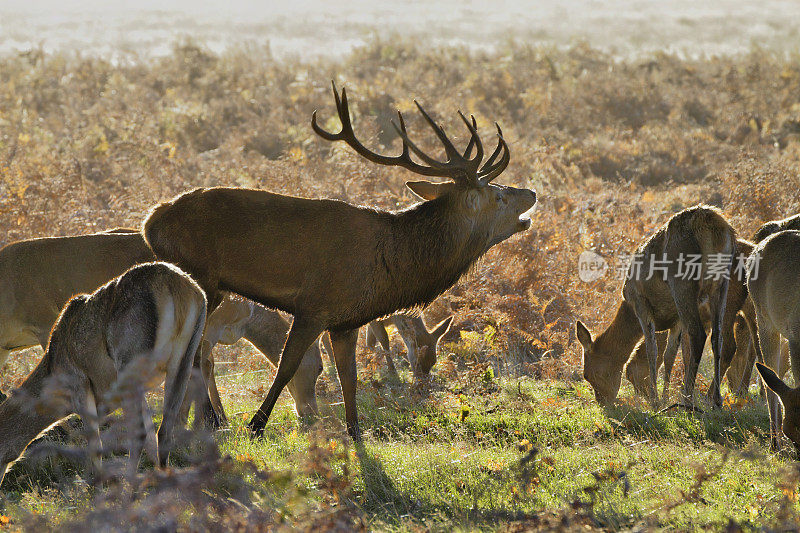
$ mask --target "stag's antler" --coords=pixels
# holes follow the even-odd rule
[[[448,138],[442,127],[433,120],[417,101],[413,102],[443,144],[447,158],[447,162],[441,162],[428,156],[409,139],[402,114],[398,111],[399,126],[392,120],[392,124],[397,131],[403,143],[401,155],[395,156],[384,156],[371,151],[358,141],[352,127],[347,96],[344,87],[340,98],[334,82],[332,83],[335,101],[342,128],[339,133],[333,133],[323,130],[316,122],[316,109],[312,115],[312,127],[317,134],[329,141],[344,141],[363,157],[373,162],[384,165],[399,166],[421,175],[443,177],[472,186],[486,185],[500,174],[507,166],[510,159],[509,149],[497,125],[499,139],[496,149],[481,168],[484,153],[474,116],[470,116],[471,122],[459,111],[458,113],[470,132],[471,136],[465,151],[461,154]],[[428,166],[417,163],[410,158],[411,151]],[[475,156],[469,158],[474,148]],[[499,162],[494,162],[502,152]]]

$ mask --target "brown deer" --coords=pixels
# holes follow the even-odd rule
[[[460,153],[433,119],[417,104],[419,110],[444,146],[447,162],[441,162],[424,153],[409,139],[401,114],[395,126],[404,144],[399,156],[383,156],[369,150],[354,135],[345,90],[340,97],[334,85],[334,94],[342,129],[335,134],[318,127],[314,113],[311,128],[328,141],[343,141],[365,158],[378,164],[398,166],[425,176],[448,178],[449,182],[412,181],[406,185],[424,201],[397,213],[362,207],[335,200],[298,198],[258,190],[231,188],[196,189],[154,208],[142,227],[147,242],[159,258],[175,262],[192,273],[206,291],[213,309],[221,300],[221,291],[235,292],[264,305],[295,315],[274,381],[263,404],[248,425],[255,434],[261,434],[281,390],[293,376],[306,350],[324,330],[329,332],[343,395],[348,432],[356,439],[360,438],[355,400],[356,386],[355,350],[358,328],[377,318],[388,316],[399,310],[425,306],[451,286],[490,248],[531,225],[528,213],[536,203],[535,191],[492,184],[509,163],[509,149],[498,126],[498,145],[485,163],[483,147],[475,121],[460,115],[471,135],[465,151]],[[412,151],[422,163],[412,160]]]
[[[781,335],[788,340],[791,368],[795,382],[800,384],[800,291],[797,287],[797,278],[800,271],[800,231],[791,230],[777,232],[766,238],[755,247],[748,261],[748,286],[756,313],[758,336],[762,365],[757,365],[758,371],[765,383],[771,390],[767,395],[771,432],[771,444],[774,450],[780,448],[780,429],[781,410],[777,398],[783,403],[785,410],[783,425],[784,432],[796,445],[800,447],[800,397],[795,389],[791,389],[782,382],[774,372],[779,366]]]
[[[367,346],[374,349],[379,343],[387,358],[391,362],[389,352],[390,346],[388,333],[386,329],[387,325],[394,325],[402,339],[407,351],[407,358],[415,378],[422,379],[429,375],[436,362],[438,345],[441,338],[449,331],[453,317],[449,316],[440,322],[429,331],[421,317],[401,315],[395,315],[387,319],[374,321],[367,326],[366,339]]]
[[[73,294],[92,292],[101,285],[118,276],[134,265],[155,260],[154,256],[137,229],[118,228],[109,231],[76,236],[39,238],[14,242],[0,249],[0,355],[0,368],[11,352],[38,345],[45,349],[50,331],[61,309]],[[258,348],[267,347],[272,351],[264,355],[277,366],[277,343],[282,343],[286,332],[278,333],[279,327],[265,316],[269,311],[258,305],[245,325],[243,336]],[[312,386],[319,374],[320,356],[309,351],[310,360],[303,360],[303,371],[288,388],[294,397],[299,414],[309,414],[316,404]],[[212,315],[207,322],[209,338],[219,337],[226,326],[226,309],[222,309],[211,321]],[[233,321],[241,319],[234,314],[228,314],[227,319]],[[259,331],[259,325],[264,327],[266,331]],[[214,341],[205,346],[213,348]],[[217,394],[216,389],[209,393]]]
[[[93,431],[89,450],[99,450],[98,417],[113,412],[122,402],[123,392],[136,397],[124,404],[136,411],[126,413],[141,426],[141,437],[145,436],[152,422],[143,393],[165,381],[163,419],[158,431],[157,458],[161,467],[166,466],[174,429],[192,370],[192,363],[202,335],[206,314],[206,299],[200,287],[178,268],[165,263],[147,263],[134,267],[89,295],[77,295],[67,303],[53,327],[44,357],[22,384],[0,406],[0,483],[10,463],[18,459],[29,443],[50,426],[73,413],[88,414],[87,424]],[[131,459],[138,462],[146,438],[132,438]]]
[[[800,230],[800,213],[780,220],[767,222],[760,227],[756,232],[754,236],[754,241],[757,245],[759,243],[771,235],[778,232],[788,230]]]
[[[676,327],[666,332],[657,332],[656,337],[658,349],[658,358],[657,367],[661,367],[664,363],[664,380],[662,396],[662,403],[667,401],[672,371],[681,337],[681,329]],[[650,381],[649,364],[644,343],[639,342],[634,351],[633,355],[625,366],[625,375],[634,387],[636,394],[647,397],[650,392]]]
[[[756,347],[757,339],[751,338],[750,327],[744,316],[740,314],[735,324],[736,354],[727,371],[729,385],[736,395],[742,397],[747,395],[752,377],[752,373],[757,356]],[[781,344],[778,376],[783,376],[789,371],[789,350],[787,341],[782,339]],[[762,387],[762,395],[764,394]]]
[[[734,325],[734,336],[735,348],[733,357],[728,365],[729,347],[733,346],[726,337],[721,364],[721,372],[727,377],[730,390],[737,396],[743,397],[747,395],[757,353],[751,341],[751,328],[755,328],[755,312],[748,297],[743,308],[736,318]],[[639,343],[625,369],[626,376],[633,386],[636,394],[646,396],[649,392],[649,368],[644,343]],[[663,361],[665,367],[664,390],[662,401],[666,398],[671,373],[678,347],[677,340],[670,346],[665,332],[659,332],[657,336],[659,355],[659,368]],[[780,376],[788,372],[789,364],[788,344],[782,343],[781,351]],[[736,289],[732,283],[729,288],[728,306],[734,305],[732,296]]]
[[[597,401],[603,405],[614,402],[619,389],[623,367],[637,343],[644,335],[649,371],[650,390],[649,397],[652,406],[657,405],[656,377],[658,366],[658,350],[656,332],[678,327],[682,333],[685,372],[682,399],[688,407],[693,405],[694,385],[701,356],[707,337],[701,314],[704,306],[711,320],[711,337],[715,363],[715,376],[709,393],[714,406],[721,406],[720,385],[723,336],[731,338],[736,314],[746,298],[746,291],[742,285],[739,306],[728,310],[728,280],[737,246],[736,233],[716,208],[699,205],[677,213],[637,250],[623,287],[623,300],[611,325],[595,341],[582,321],[576,322],[576,334],[583,348],[584,375],[593,387]],[[689,277],[686,257],[700,257],[699,270]]]
[[[0,347],[0,368],[11,352],[37,345],[46,348],[50,331],[65,303],[75,294],[91,292],[101,285],[118,276],[136,264],[154,260],[153,255],[138,232],[131,230],[117,229],[111,231],[79,236],[40,238],[11,243],[0,249]]]
[[[206,329],[201,346],[203,351],[202,360],[206,367],[203,372],[211,377],[208,386],[211,401],[215,408],[221,410],[222,406],[214,377],[212,350],[216,344],[231,345],[244,338],[263,354],[273,366],[278,366],[280,353],[291,325],[278,312],[267,309],[256,303],[231,294],[209,315],[206,324]],[[323,369],[319,345],[313,342],[303,358],[296,374],[288,383],[287,388],[295,402],[295,411],[300,418],[307,418],[318,414],[315,389],[317,380]]]
[[[394,325],[402,339],[407,351],[406,356],[414,375],[415,379],[424,379],[429,375],[437,359],[438,342],[449,330],[452,320],[452,316],[443,320],[432,329],[428,330],[422,317],[398,314],[385,319],[376,320],[369,323],[366,328],[366,344],[368,348],[375,349],[379,346],[386,360],[388,372],[394,376],[398,374],[391,356],[389,335],[386,328],[390,325]],[[333,362],[333,353],[328,335],[323,335],[321,339],[326,351]],[[336,379],[336,375],[330,375],[332,380]]]

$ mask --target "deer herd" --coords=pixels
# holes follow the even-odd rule
[[[410,181],[405,183],[421,202],[395,213],[333,200],[299,198],[252,189],[216,187],[195,189],[152,208],[140,230],[120,228],[82,236],[31,239],[6,245],[0,252],[0,367],[13,351],[40,345],[45,356],[22,384],[0,403],[0,484],[7,469],[39,434],[69,415],[79,413],[89,431],[89,450],[100,450],[100,422],[120,406],[139,427],[139,437],[129,440],[132,459],[146,451],[163,467],[174,444],[175,426],[186,421],[194,403],[195,425],[215,429],[228,423],[214,376],[213,346],[247,339],[277,367],[274,382],[247,426],[254,436],[262,435],[281,391],[288,387],[299,416],[317,415],[315,385],[323,369],[322,348],[331,359],[343,394],[347,430],[354,440],[361,439],[356,406],[356,344],[359,328],[367,324],[367,345],[382,348],[390,372],[395,372],[386,325],[394,325],[403,339],[413,376],[424,379],[435,365],[437,344],[451,326],[450,316],[429,331],[421,317],[396,313],[425,307],[455,283],[489,248],[530,227],[536,192],[492,183],[508,166],[511,153],[498,125],[496,147],[486,159],[476,120],[459,113],[470,139],[461,151],[422,107],[414,102],[445,151],[445,162],[428,155],[410,139],[401,113],[393,124],[403,144],[399,156],[381,155],[366,148],[354,134],[346,91],[332,88],[341,129],[335,133],[321,129],[313,113],[311,128],[326,141],[343,141],[364,159],[447,181]],[[680,345],[685,365],[681,404],[694,409],[694,382],[710,329],[715,374],[708,393],[713,407],[721,407],[720,383],[726,374],[732,391],[746,392],[754,364],[767,388],[773,447],[779,448],[782,432],[800,448],[800,389],[791,388],[780,378],[789,367],[800,384],[800,291],[792,289],[800,260],[800,215],[764,225],[755,235],[755,244],[740,238],[717,209],[699,204],[675,215],[637,250],[638,267],[631,266],[613,322],[595,340],[580,320],[575,329],[583,351],[583,372],[601,405],[615,402],[624,369],[636,392],[647,396],[654,407],[667,398],[671,371]],[[156,436],[144,394],[164,382],[163,417]],[[696,256],[696,276],[685,276],[686,256]],[[665,370],[662,399],[657,393],[657,373],[662,362]],[[293,315],[291,324],[278,311]]]

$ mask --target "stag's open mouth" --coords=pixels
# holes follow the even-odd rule
[[[524,231],[530,228],[531,224],[531,217],[536,208],[536,203],[526,211],[519,216],[519,227],[518,231]]]

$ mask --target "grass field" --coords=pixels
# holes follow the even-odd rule
[[[422,138],[422,123],[410,112],[417,97],[453,132],[459,132],[456,109],[475,114],[485,135],[497,119],[510,143],[512,161],[499,183],[537,188],[540,202],[530,230],[499,245],[425,312],[429,323],[455,315],[429,386],[384,378],[381,360],[359,345],[359,409],[365,444],[355,448],[343,434],[339,385],[323,377],[317,387],[324,421],[300,427],[287,395],[272,416],[265,440],[251,440],[242,429],[272,381],[264,360],[245,344],[217,350],[223,399],[232,423],[227,432],[190,438],[167,472],[147,467],[130,476],[122,452],[104,463],[100,484],[82,465],[81,430],[51,442],[16,465],[4,481],[0,501],[0,529],[71,530],[116,529],[254,530],[278,528],[440,530],[611,529],[797,528],[799,472],[791,457],[767,452],[767,414],[754,386],[748,402],[728,402],[722,411],[655,413],[624,386],[618,407],[601,410],[581,375],[581,354],[573,332],[578,317],[596,332],[609,322],[620,297],[621,281],[610,275],[586,284],[577,277],[577,258],[583,250],[594,250],[612,264],[677,211],[701,201],[718,206],[741,235],[748,238],[762,222],[800,212],[800,68],[797,55],[758,50],[740,56],[685,59],[663,53],[625,61],[584,45],[559,50],[512,43],[491,52],[470,52],[457,47],[426,47],[404,39],[374,40],[342,59],[276,60],[263,48],[243,47],[216,54],[193,42],[178,42],[169,56],[122,63],[39,50],[0,57],[0,222],[3,243],[40,236],[78,234],[118,226],[138,227],[151,205],[195,186],[238,185],[309,197],[329,197],[392,210],[415,201],[403,185],[411,174],[366,163],[344,148],[318,140],[308,125],[315,108],[325,127],[335,128],[328,79],[347,85],[355,112],[354,124],[371,147],[397,148],[388,122],[397,107],[409,115],[409,128]],[[0,390],[17,386],[39,358],[39,350],[12,356],[0,375]],[[698,381],[698,396],[707,388],[707,371]]]
[[[362,383],[359,402],[366,438],[364,444],[356,447],[345,437],[339,422],[344,414],[333,393],[322,397],[333,405],[326,418],[309,428],[299,425],[288,397],[272,417],[264,440],[251,440],[243,426],[262,398],[258,388],[264,383],[248,375],[223,377],[224,389],[239,391],[226,398],[232,427],[215,437],[222,455],[229,455],[253,487],[245,494],[217,471],[206,489],[274,514],[270,522],[298,527],[360,525],[373,529],[502,529],[549,527],[620,529],[669,526],[688,530],[724,527],[731,518],[746,529],[796,518],[796,471],[789,460],[765,452],[768,417],[754,394],[753,402],[726,411],[695,415],[679,410],[656,415],[635,400],[605,411],[597,406],[585,381],[481,378],[476,384],[451,391],[440,379],[424,392],[405,381],[390,381],[377,376]],[[18,462],[5,482],[4,512],[12,524],[31,524],[44,520],[55,529],[89,513],[100,494],[70,478],[81,467],[52,458]],[[145,512],[152,503],[138,502]],[[200,460],[194,456],[183,468]]]

